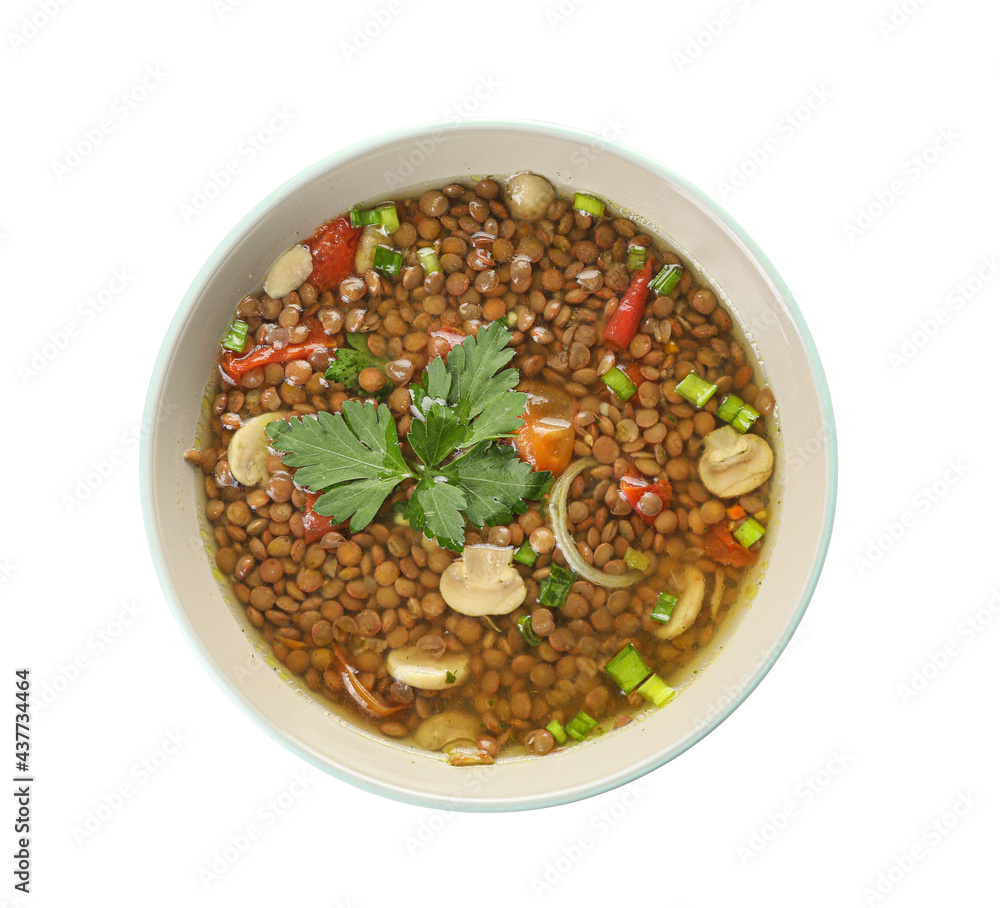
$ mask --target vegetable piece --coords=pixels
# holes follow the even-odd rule
[[[514,444],[520,458],[538,470],[543,470],[555,476],[563,472],[572,460],[575,435],[572,424],[573,402],[569,395],[541,381],[530,380],[521,383],[520,387],[526,394],[527,405],[520,417],[522,423],[514,433]]]
[[[513,560],[525,565],[528,567],[534,567],[539,555],[531,547],[529,542],[526,538],[513,556]]]
[[[270,297],[279,299],[296,290],[304,283],[315,267],[310,249],[303,245],[296,245],[282,254],[271,266],[264,279],[263,285],[265,293]]]
[[[378,226],[380,223],[380,216],[378,211],[374,209],[364,210],[355,207],[350,210],[349,215],[349,219],[352,227],[358,228],[368,226]]]
[[[737,567],[745,567],[757,561],[757,555],[735,541],[730,530],[721,523],[717,523],[708,528],[704,537],[704,549],[706,556],[720,564]]]
[[[700,479],[710,493],[723,498],[734,498],[752,491],[760,486],[770,477],[773,467],[773,453],[764,438],[751,434],[739,434],[731,426],[724,426],[705,435],[703,452],[699,460],[698,469]]]
[[[541,639],[534,631],[531,625],[531,615],[526,615],[517,619],[517,625],[522,637],[528,645],[533,647],[540,645]]]
[[[652,670],[645,662],[633,644],[629,643],[612,658],[605,666],[605,670],[625,695],[629,694],[645,680]]]
[[[247,340],[249,327],[247,322],[239,319],[234,319],[231,324],[229,329],[222,341],[221,346],[225,349],[237,353],[242,353],[245,349]]]
[[[418,258],[423,268],[425,275],[441,272],[442,267],[438,256],[432,247],[420,247],[417,252]]]
[[[624,563],[631,568],[638,571],[646,571],[649,565],[649,560],[647,556],[629,546],[627,549],[623,558]]]
[[[468,679],[470,671],[470,659],[464,652],[446,652],[439,657],[415,645],[390,650],[386,656],[385,663],[388,673],[399,682],[420,690],[445,690],[459,686]]]
[[[448,752],[456,747],[465,746],[474,747],[479,734],[479,721],[469,714],[453,711],[445,711],[431,716],[420,724],[414,732],[414,740],[417,745],[427,750]]]
[[[402,263],[402,253],[398,250],[382,245],[378,245],[374,251],[373,265],[374,269],[386,276],[394,277],[399,274]]]
[[[748,404],[744,404],[737,415],[732,421],[731,424],[736,431],[740,433],[746,433],[760,416],[760,412]]]
[[[716,412],[716,416],[725,422],[730,423],[744,405],[744,401],[736,395],[727,395],[719,405]]]
[[[655,635],[661,639],[673,639],[693,625],[703,604],[706,586],[704,576],[694,565],[687,565],[684,570],[681,592],[677,602],[674,606],[670,620],[655,630]]]
[[[310,251],[313,264],[312,270],[308,277],[309,282],[320,292],[339,286],[340,282],[354,272],[354,259],[361,231],[353,227],[345,218],[338,218],[320,227],[304,244]]]
[[[647,525],[652,526],[659,513],[670,506],[672,498],[672,486],[668,480],[661,478],[652,481],[634,471],[624,475],[619,482],[619,492],[622,498],[626,500],[635,512]],[[655,496],[651,499],[645,496]]]
[[[408,707],[406,705],[390,706],[386,704],[364,686],[357,676],[358,670],[343,647],[338,645],[333,647],[333,655],[345,690],[363,711],[372,718],[384,719]]]
[[[354,259],[354,270],[362,275],[373,268],[374,258],[377,249],[385,238],[379,228],[375,226],[367,226],[362,229],[356,248]]]
[[[598,218],[604,216],[605,206],[603,201],[591,195],[577,192],[574,196],[572,208]]]
[[[760,414],[757,410],[735,395],[728,395],[719,406],[716,412],[716,416],[726,422],[731,424],[736,431],[742,434],[749,430]]]
[[[270,453],[268,449],[269,439],[266,428],[270,423],[287,418],[292,414],[280,411],[262,414],[251,419],[238,429],[230,440],[227,451],[227,460],[230,473],[242,485],[248,487],[261,485],[267,482],[269,478],[266,467],[267,459]]]
[[[732,520],[737,520],[747,515],[745,510],[740,504],[735,504],[726,510],[726,515]]]
[[[653,703],[657,708],[661,708],[677,696],[677,691],[667,685],[658,674],[653,673],[637,688],[637,692],[645,698]]]
[[[220,365],[223,371],[235,382],[239,382],[243,375],[252,370],[273,363],[284,363],[307,358],[314,353],[330,349],[333,345],[333,340],[325,331],[320,323],[315,319],[307,317],[300,323],[308,328],[307,339],[301,343],[289,344],[281,348],[270,345],[263,345],[240,357],[236,356],[233,351],[227,351],[221,358]]]
[[[733,537],[738,543],[746,548],[751,546],[765,535],[765,528],[756,520],[752,517],[748,517],[744,522],[739,525],[733,533]]]
[[[703,407],[714,394],[717,389],[717,385],[708,382],[694,372],[690,372],[677,384],[675,389],[677,393],[693,405]]]
[[[346,334],[347,348],[338,348],[331,352],[331,359],[324,375],[325,380],[332,383],[342,383],[348,389],[355,389],[359,387],[360,372],[369,367],[384,369],[387,359],[375,356],[368,345],[369,334],[360,332]]]
[[[668,264],[661,270],[651,282],[650,288],[660,296],[666,296],[674,289],[679,282],[683,274],[683,269],[680,265],[674,264]]]
[[[513,175],[507,180],[506,189],[509,210],[511,217],[530,220],[536,220],[544,216],[555,197],[555,192],[550,183],[541,176],[528,172],[521,172]]]
[[[646,251],[645,247],[638,245],[630,245],[627,250],[627,266],[628,270],[638,270],[642,268],[645,262],[646,256]]]
[[[650,255],[639,274],[635,276],[606,324],[603,335],[604,341],[625,350],[636,334],[645,311],[646,301],[652,275],[653,259]]]
[[[616,367],[613,367],[600,378],[616,396],[623,402],[627,401],[637,392],[637,386],[626,374]]]
[[[572,586],[578,578],[575,573],[553,562],[550,569],[550,574],[540,585],[537,601],[539,605],[551,608],[561,608],[564,604]]]
[[[651,619],[665,623],[669,622],[675,606],[678,601],[678,597],[664,591],[660,593],[652,610],[650,616]]]
[[[306,503],[302,513],[303,538],[307,545],[318,541],[328,533],[336,529],[346,528],[347,524],[343,523],[335,525],[329,516],[318,514],[314,509],[314,505],[320,496],[314,492],[306,492]]]
[[[525,583],[511,563],[514,548],[480,544],[465,546],[461,558],[454,561],[445,569],[440,580],[439,592],[449,607],[461,614],[474,617],[508,614],[522,604],[527,592]]]
[[[566,733],[578,741],[582,741],[586,736],[597,724],[596,720],[584,711],[579,711],[570,721],[565,727]]]
[[[565,729],[561,723],[558,720],[554,719],[546,725],[546,730],[550,732],[558,745],[564,745],[567,739],[567,734]]]
[[[587,563],[580,554],[567,526],[567,502],[569,487],[575,477],[585,470],[597,465],[597,461],[590,456],[580,459],[562,474],[552,488],[549,498],[549,510],[551,526],[558,545],[567,563],[582,579],[607,588],[621,588],[630,586],[643,576],[640,572],[630,571],[620,575],[611,575]]]

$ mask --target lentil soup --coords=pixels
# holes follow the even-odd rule
[[[258,293],[240,300],[218,354],[204,442],[185,456],[202,470],[216,565],[279,662],[315,693],[340,705],[380,734],[446,754],[453,765],[487,764],[502,753],[548,754],[671,702],[671,677],[707,646],[741,594],[770,518],[772,392],[756,382],[753,364],[713,290],[649,232],[592,195],[559,196],[544,177],[526,173],[451,185],[340,214],[277,258]]]

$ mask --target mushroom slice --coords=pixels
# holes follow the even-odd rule
[[[286,412],[274,412],[260,415],[250,420],[235,432],[229,443],[227,457],[229,469],[235,479],[245,486],[253,486],[265,483],[268,479],[266,464],[269,453],[269,439],[265,426],[274,421],[287,418],[290,414]]]
[[[469,676],[470,660],[466,654],[458,652],[447,652],[439,657],[416,646],[406,646],[389,652],[386,658],[386,666],[390,675],[398,681],[411,687],[424,690],[440,690],[454,688],[464,683]]]
[[[308,248],[302,245],[296,245],[284,253],[273,263],[264,279],[264,290],[267,295],[273,298],[280,299],[300,287],[305,281],[313,270],[312,256]]]
[[[759,487],[770,477],[773,467],[773,454],[768,444],[758,436],[750,434],[740,434],[729,426],[724,426],[705,435],[704,450],[698,465],[700,478],[709,492],[722,498],[733,498],[747,493]]]
[[[669,640],[679,635],[693,625],[701,608],[704,599],[706,582],[703,574],[696,568],[690,565],[685,568],[683,580],[683,588],[679,598],[675,605],[669,622],[656,629],[655,633],[659,638]]]
[[[439,591],[447,604],[454,610],[464,615],[475,617],[490,615],[508,614],[522,604],[526,596],[526,587],[519,573],[512,565],[513,546],[502,547],[485,544],[464,546],[462,557],[452,562],[441,576]]]
[[[363,228],[355,253],[355,270],[362,275],[373,268],[375,252],[379,244],[385,241],[385,237],[376,226],[368,225]]]
[[[417,745],[430,751],[449,751],[456,747],[475,747],[480,730],[480,722],[473,716],[455,711],[446,711],[432,716],[422,722],[416,729],[413,736]]]
[[[526,171],[514,174],[507,180],[506,189],[510,214],[516,218],[535,220],[543,217],[555,197],[555,192],[551,184],[541,176]]]
[[[710,605],[712,621],[716,620],[721,607],[725,581],[725,575],[723,569],[717,569],[715,573],[715,580]]]

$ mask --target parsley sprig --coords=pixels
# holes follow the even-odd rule
[[[453,551],[462,551],[466,522],[479,527],[507,523],[526,509],[526,501],[540,498],[549,486],[550,474],[521,461],[512,446],[497,444],[518,429],[527,404],[526,394],[514,390],[518,381],[518,371],[504,368],[514,355],[507,330],[497,321],[455,347],[445,360],[439,357],[431,361],[420,382],[410,385],[414,414],[407,439],[418,461],[408,461],[402,453],[394,419],[388,409],[371,401],[345,401],[342,414],[321,412],[315,417],[272,422],[266,427],[273,447],[284,454],[284,464],[297,468],[296,483],[320,495],[312,509],[340,523],[349,519],[351,531],[361,530],[372,521],[389,495],[404,482],[416,481],[403,515],[412,526]]]

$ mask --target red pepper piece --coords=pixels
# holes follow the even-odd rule
[[[348,527],[348,522],[343,522],[333,526],[331,517],[318,514],[314,509],[315,502],[320,498],[320,493],[306,492],[306,503],[302,515],[302,522],[304,533],[304,541],[309,544],[319,541],[326,533]]]
[[[706,556],[720,564],[738,567],[744,567],[755,563],[758,558],[757,554],[740,545],[733,537],[729,529],[721,523],[716,523],[709,527],[705,534],[704,548]]]
[[[651,526],[655,523],[656,515],[644,515],[639,508],[639,502],[646,493],[654,493],[662,503],[662,509],[669,507],[672,497],[672,487],[668,480],[662,478],[652,482],[636,472],[627,474],[621,478],[619,485],[620,493],[644,523]]]
[[[406,705],[390,706],[382,701],[365,687],[357,677],[357,668],[352,662],[346,651],[340,646],[334,646],[333,653],[345,690],[365,713],[373,718],[384,719],[406,708]]]
[[[641,366],[636,360],[629,360],[626,362],[619,362],[616,367],[627,376],[637,387],[647,380],[641,373]]]
[[[641,272],[634,277],[604,329],[604,341],[621,349],[626,349],[637,332],[644,313],[649,285],[653,276],[653,256],[648,256]]]
[[[222,356],[221,367],[237,383],[247,371],[274,363],[283,363],[307,358],[315,352],[335,347],[332,337],[325,332],[318,320],[306,318],[301,322],[310,329],[306,339],[303,343],[291,344],[279,348],[269,345],[260,346],[246,354],[237,354],[229,350]]]
[[[345,218],[338,218],[320,227],[304,244],[310,250],[313,260],[313,269],[307,280],[320,292],[328,290],[336,286],[355,271],[355,254],[362,229],[353,227]]]

